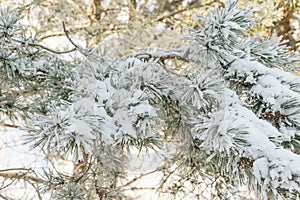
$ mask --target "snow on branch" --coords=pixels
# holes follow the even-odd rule
[[[299,94],[300,78],[292,74],[278,69],[286,65],[293,66],[297,58],[293,52],[289,52],[285,46],[281,46],[280,39],[271,38],[261,42],[257,36],[249,40],[247,36],[247,30],[255,23],[250,11],[237,8],[237,1],[229,1],[224,8],[216,8],[208,13],[207,17],[196,16],[202,29],[193,31],[187,38],[192,40],[188,59],[199,64],[202,69],[210,69],[223,71],[222,77],[229,88],[236,90],[236,94],[228,89],[218,99],[220,107],[209,115],[194,118],[194,126],[191,131],[195,138],[202,142],[200,147],[211,155],[208,162],[212,162],[213,158],[224,153],[232,162],[222,166],[223,172],[236,174],[237,166],[245,158],[249,159],[249,165],[256,180],[255,184],[262,185],[259,192],[265,200],[271,194],[278,196],[281,190],[299,191],[300,185],[299,179],[300,175],[298,168],[300,158],[294,149],[299,149],[300,98]],[[268,189],[268,195],[263,191]],[[285,146],[286,142],[293,143]],[[252,188],[258,189],[256,185]]]
[[[251,10],[238,8],[237,1],[228,1],[224,8],[216,7],[205,16],[196,16],[200,30],[192,30],[186,38],[192,41],[189,47],[168,50],[141,52],[118,59],[111,59],[107,56],[101,57],[90,53],[72,61],[66,61],[55,55],[60,53],[49,50],[40,52],[41,45],[29,40],[25,40],[20,33],[20,28],[15,22],[20,18],[5,11],[6,19],[2,17],[0,21],[1,46],[0,55],[4,81],[8,89],[0,89],[1,99],[8,98],[9,86],[17,91],[34,91],[32,95],[17,97],[11,100],[12,104],[0,104],[2,112],[10,113],[14,102],[25,101],[30,103],[20,109],[25,111],[28,118],[28,130],[32,132],[27,139],[33,146],[65,156],[72,154],[75,168],[73,176],[65,176],[48,172],[48,185],[60,186],[54,193],[59,197],[88,188],[99,194],[101,189],[106,193],[123,189],[119,180],[125,174],[127,149],[128,153],[134,147],[140,151],[151,149],[155,151],[168,145],[179,141],[180,145],[173,147],[171,158],[166,157],[165,166],[157,169],[165,170],[167,179],[178,170],[185,169],[184,181],[195,175],[198,183],[208,177],[217,180],[233,179],[223,183],[229,187],[234,188],[240,184],[247,184],[265,200],[270,196],[281,197],[283,191],[292,193],[300,190],[300,158],[299,154],[300,106],[300,78],[279,69],[295,63],[296,57],[280,44],[280,39],[271,38],[261,42],[259,36],[249,39],[248,31],[255,23]],[[171,71],[172,67],[176,60],[183,61],[181,66],[194,64],[185,70]],[[63,23],[65,34],[77,51],[84,51],[72,41]],[[0,172],[0,176],[16,178],[17,175]],[[180,191],[180,185],[171,192]],[[78,196],[82,199],[85,194],[81,192]],[[136,179],[123,185],[127,187]],[[184,165],[190,165],[186,168],[179,168]],[[167,163],[172,162],[174,169]],[[246,176],[246,181],[241,178]]]

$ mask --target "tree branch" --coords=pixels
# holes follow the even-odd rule
[[[21,168],[12,168],[10,169],[0,170],[0,177],[4,177],[5,178],[21,180],[28,181],[32,181],[36,183],[45,183],[46,181],[40,178],[33,176],[27,174],[31,171],[32,171],[31,169]],[[7,171],[9,171],[28,171],[26,172],[19,172],[13,173]]]
[[[177,14],[193,9],[200,8],[206,6],[210,6],[214,3],[220,3],[219,0],[214,0],[214,1],[204,4],[199,3],[198,5],[193,5],[196,1],[193,2],[193,3],[186,7],[180,10],[177,10],[173,12],[168,14],[168,15],[161,16],[156,19],[155,21],[161,21],[168,18],[172,17]]]
[[[152,52],[147,52],[135,54],[134,53],[133,57],[146,61],[150,60],[151,59],[159,59],[160,62],[164,62],[166,60],[173,59],[180,60],[185,62],[189,62],[189,61],[187,57],[188,56],[182,55],[182,50],[172,50],[168,51],[164,51]]]
[[[71,43],[75,48],[75,49],[80,47],[79,46],[75,44],[71,38],[70,37],[68,33],[68,29],[67,31],[65,25],[64,21],[62,21],[63,27],[64,32],[66,36]]]
[[[184,51],[180,49],[178,50],[163,51],[153,52],[147,52],[135,54],[132,56],[145,62],[146,62],[152,59],[153,60],[157,60],[158,63],[163,65],[161,66],[168,72],[177,76],[181,76],[181,75],[173,71],[168,69],[165,65],[165,61],[168,60],[173,60],[171,59],[179,60],[185,62],[190,62],[190,60],[188,60],[188,55],[186,52],[188,51]]]
[[[39,41],[52,37],[57,37],[65,35],[65,33],[63,32],[57,32],[59,33],[54,33],[47,35],[45,35],[37,39]]]
[[[143,177],[154,173],[161,170],[163,168],[157,168],[157,169],[150,171],[146,173],[144,173],[139,176],[134,178],[130,181],[120,187],[125,187],[131,184],[139,179]]]
[[[4,123],[5,122],[0,122],[0,126],[2,126],[11,128],[15,128],[18,129],[23,127],[17,125]],[[1,171],[1,170],[0,169],[0,171]]]
[[[5,200],[16,200],[12,198],[7,196],[4,196],[0,194],[0,197]]]
[[[39,47],[50,52],[57,54],[63,54],[70,53],[76,50],[76,48],[71,49],[66,51],[57,51],[44,46],[39,44],[24,42],[25,41],[21,41],[17,39],[12,38],[12,40],[21,44],[26,45],[33,47]]]

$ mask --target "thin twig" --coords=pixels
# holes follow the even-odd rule
[[[40,178],[28,175],[25,173],[8,173],[2,172],[4,173],[0,173],[0,176],[5,178],[14,179],[18,179],[26,181],[32,181],[36,183],[45,183],[46,181]]]
[[[1,187],[1,190],[3,190],[9,187],[16,182],[15,178],[14,180],[10,180],[11,182],[5,185],[5,181],[3,181],[3,183]]]
[[[121,189],[123,187],[125,187],[133,183],[143,177],[154,173],[159,171],[163,168],[157,168],[157,169],[150,171],[146,173],[144,173],[139,176],[132,179],[132,180],[121,186],[120,185]]]
[[[5,200],[15,200],[15,199],[5,196],[4,196],[0,194],[0,197]]]
[[[90,22],[90,26],[92,22],[93,21],[91,16],[93,15],[91,15],[86,12],[87,10],[87,8],[84,8],[82,2],[78,2],[78,0],[73,0],[73,1],[79,8],[83,13],[89,20]]]
[[[66,36],[71,43],[75,48],[79,48],[79,46],[74,43],[70,37],[68,33],[68,30],[66,29],[64,21],[62,21],[64,33],[66,34]]]
[[[24,42],[25,41],[21,41],[17,39],[12,38],[13,41],[20,43],[24,45],[32,46],[33,47],[39,47],[50,52],[57,54],[63,54],[70,53],[76,50],[76,48],[71,49],[66,51],[57,51],[44,46],[39,44]]]
[[[123,190],[123,191],[127,191],[138,190],[155,190],[158,188],[154,187],[130,187],[132,188],[124,189]]]
[[[65,36],[65,32],[62,30],[63,31],[52,33],[47,34],[49,35],[45,34],[44,36],[41,34],[45,32],[39,32],[39,35],[41,35],[37,37],[37,41],[41,41],[48,38],[52,37],[56,37]],[[82,25],[75,26],[71,28],[69,28],[68,33],[71,32],[73,32],[85,30],[91,26],[88,24],[80,24]]]
[[[15,128],[18,129],[23,127],[17,125],[4,123],[2,122],[0,122],[0,126],[2,126],[11,128]],[[0,169],[0,171],[1,171],[1,170]]]
[[[33,170],[29,168],[30,169],[24,168],[10,168],[6,169],[0,170],[0,172],[15,171],[33,171]]]
[[[57,37],[65,35],[65,33],[63,32],[57,32],[59,33],[54,33],[47,35],[41,36],[43,37],[38,38],[38,41],[41,41],[48,38],[53,37]]]
[[[32,183],[30,183],[35,190],[39,199],[40,200],[42,200],[42,198],[39,187],[36,187],[38,186]]]
[[[160,186],[158,187],[157,191],[161,189],[162,189],[162,188],[164,185],[168,180],[170,176],[176,172],[176,170],[180,168],[182,166],[180,165],[184,162],[182,160],[182,163],[181,163],[178,164],[175,169],[169,172],[168,173],[168,174],[165,178],[161,180]]]
[[[154,21],[163,21],[161,20],[166,19],[172,17],[177,14],[190,10],[203,7],[205,6],[209,6],[213,4],[214,3],[221,3],[217,0],[204,4],[196,5],[188,6],[180,10],[175,11],[167,15],[161,16]]]

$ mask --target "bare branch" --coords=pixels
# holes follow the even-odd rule
[[[64,21],[62,21],[64,33],[66,34],[66,36],[71,43],[75,48],[79,48],[79,46],[74,43],[70,37],[68,33],[68,30],[66,29]]]
[[[31,171],[32,173],[33,170],[29,168],[30,169],[24,168],[10,168],[6,169],[0,170],[0,174],[1,172],[14,171]]]
[[[26,45],[34,47],[39,47],[50,52],[57,54],[63,54],[70,53],[76,50],[76,48],[71,49],[71,50],[64,51],[60,52],[62,51],[57,51],[49,48],[42,45],[33,43],[29,43],[22,41],[21,41],[17,39],[12,38],[13,41],[20,43],[24,45]]]
[[[154,187],[132,187],[130,188],[122,190],[124,191],[139,190],[155,190],[158,188]]]
[[[157,18],[155,21],[161,21],[168,18],[172,17],[177,14],[179,14],[186,11],[194,9],[203,7],[208,6],[210,6],[215,3],[220,3],[219,0],[214,0],[214,1],[204,4],[199,3],[199,4],[194,5],[196,1],[188,6],[180,10],[177,10],[173,12],[168,14],[169,15],[164,15]]]
[[[23,127],[17,125],[4,123],[5,122],[0,122],[0,126],[8,127],[11,128],[15,128],[19,129]],[[0,171],[1,171],[1,170],[0,169]]]
[[[45,183],[46,181],[40,178],[34,176],[28,175],[26,174],[28,173],[12,173],[4,172],[0,172],[0,176],[5,178],[21,180],[28,181],[32,181],[36,183]]]
[[[39,199],[40,200],[42,200],[42,198],[39,187],[35,184],[31,183],[30,183],[35,190]]]
[[[41,36],[43,37],[38,38],[38,41],[41,41],[48,38],[55,37],[59,37],[65,35],[65,33],[63,32],[57,32],[59,33],[54,33],[47,35]]]
[[[16,200],[10,197],[6,196],[5,196],[1,194],[0,193],[0,197],[5,200]]]
[[[157,169],[150,171],[146,173],[141,174],[140,176],[136,177],[130,181],[120,187],[125,187],[129,185],[143,177],[154,173],[159,171],[163,168],[157,168]]]

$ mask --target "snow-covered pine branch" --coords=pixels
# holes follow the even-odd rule
[[[268,38],[262,42],[259,36],[250,37],[249,31],[255,22],[251,10],[238,8],[237,1],[228,1],[223,9],[216,7],[205,16],[195,16],[200,28],[185,37],[192,41],[188,49],[180,48],[172,50],[141,52],[122,58],[111,59],[108,55],[101,56],[91,52],[70,62],[56,55],[34,44],[34,40],[23,35],[18,23],[18,15],[3,10],[0,27],[1,32],[1,82],[5,89],[1,88],[0,99],[13,98],[8,102],[0,103],[1,113],[9,113],[14,106],[20,110],[25,111],[29,134],[27,140],[33,147],[65,157],[71,154],[75,167],[73,174],[69,176],[63,175],[58,172],[46,171],[46,190],[54,190],[53,198],[79,199],[96,198],[99,193],[98,188],[105,188],[105,197],[117,198],[125,179],[128,153],[135,147],[141,153],[144,149],[157,151],[164,155],[165,161],[160,168],[164,175],[159,188],[175,195],[194,187],[201,191],[200,182],[211,186],[217,193],[216,198],[234,197],[237,187],[247,184],[249,191],[254,190],[261,199],[296,198],[300,189],[299,123],[300,119],[300,78],[280,69],[287,69],[292,72],[298,58],[280,43],[280,39]],[[186,69],[182,71],[170,72],[174,61],[183,61]],[[18,107],[10,103],[24,100],[23,107]],[[15,95],[10,95],[8,87],[13,89]],[[176,181],[167,182],[176,176]],[[193,195],[201,198],[201,193]],[[165,187],[165,183],[173,184]]]
[[[255,178],[254,190],[259,189],[258,195],[265,199],[271,196],[278,199],[284,193],[296,194],[300,187],[298,166],[300,161],[299,152],[299,137],[300,103],[299,88],[300,78],[292,74],[275,68],[294,70],[298,58],[294,53],[288,51],[287,47],[281,44],[279,39],[273,37],[261,42],[259,36],[249,39],[247,32],[254,22],[248,10],[241,10],[236,7],[237,1],[230,1],[223,9],[216,8],[208,14],[207,18],[197,16],[200,20],[204,21],[203,29],[193,31],[189,38],[194,40],[190,49],[190,59],[198,63],[202,67],[223,70],[223,77],[227,87],[232,88],[224,91],[225,98],[219,98],[220,105],[219,110],[209,118],[213,121],[208,123],[206,119],[202,126],[200,121],[195,123],[196,137],[203,143],[199,146],[213,155],[225,153],[225,157],[233,156],[232,162],[220,167],[225,174],[236,173],[241,158],[248,157],[251,161],[249,166]]]

